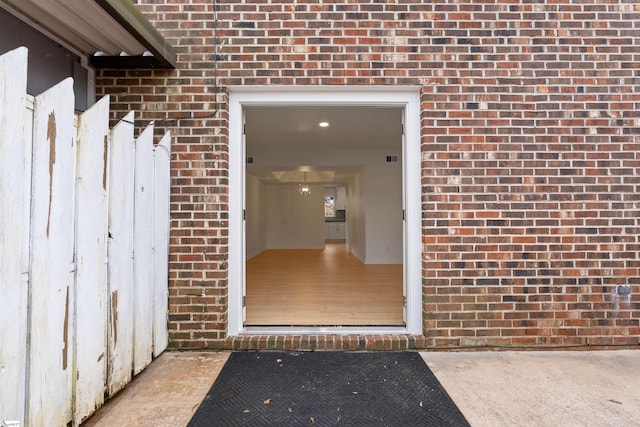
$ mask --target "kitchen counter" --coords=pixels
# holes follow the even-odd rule
[[[345,222],[345,218],[339,218],[329,217],[325,217],[325,222],[327,223],[334,222],[343,223]]]
[[[335,215],[336,216],[332,217],[325,216],[325,223],[334,223],[332,222],[344,223],[346,219],[346,212],[347,211],[339,209],[335,211]]]

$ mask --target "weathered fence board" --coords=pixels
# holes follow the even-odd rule
[[[107,293],[107,245],[108,195],[109,129],[108,125],[109,113],[109,97],[104,97],[78,118],[76,180],[76,240],[75,313],[76,365],[77,378],[74,389],[75,403],[75,420],[81,420],[103,404],[106,379]]]
[[[76,154],[74,120],[74,108],[73,81],[69,78],[37,97],[34,106],[34,144],[33,149],[30,275],[30,312],[29,371],[27,413],[27,425],[65,425],[72,420],[72,377],[74,338],[73,334],[74,280],[74,228],[75,160]]]
[[[13,420],[24,426],[55,426],[78,425],[103,403],[105,394],[111,395],[124,386],[167,346],[167,287],[169,207],[169,134],[165,135],[154,153],[152,125],[135,140],[132,112],[109,133],[109,98],[104,98],[79,117],[75,126],[73,84],[69,78],[32,100],[26,93],[27,51],[23,48],[0,56],[0,299],[3,304],[0,314],[0,425]]]
[[[133,315],[134,251],[133,246],[134,224],[134,196],[135,188],[133,174],[122,172],[134,170],[135,160],[134,113],[130,112],[112,129],[110,149],[109,223],[108,268],[109,323],[108,332],[108,393],[110,397],[122,388],[131,380],[133,364]]]
[[[149,207],[153,206],[153,134],[154,128],[151,123],[136,139],[135,158],[134,238],[134,344],[134,375],[138,373],[151,362],[153,350],[153,258],[152,250],[153,238],[153,209]]]
[[[25,111],[21,106],[26,105],[27,65],[27,48],[20,48],[0,57],[0,166],[0,247],[0,294],[2,301],[0,312],[0,421],[18,421],[23,419],[25,391],[26,332],[27,320],[27,288],[25,280],[28,258],[28,240],[24,239],[25,233],[28,237],[28,216],[25,217],[24,206],[28,203],[30,188],[30,145],[20,143],[24,138],[26,122]],[[5,165],[17,165],[17,167],[9,167]]]
[[[170,172],[170,136],[167,132],[154,149],[154,209],[153,254],[154,258],[153,281],[154,285],[153,306],[153,353],[156,357],[167,348],[168,342],[167,318],[168,314],[168,271],[170,212],[170,185],[171,181]]]

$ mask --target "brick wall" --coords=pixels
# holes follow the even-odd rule
[[[424,338],[417,340],[427,346],[524,346],[640,344],[640,6],[622,1],[448,1],[288,1],[138,0],[139,8],[178,50],[179,69],[168,71],[102,71],[98,78],[98,94],[111,94],[117,116],[131,109],[142,111],[139,124],[155,119],[159,132],[169,128],[174,135],[171,253],[170,262],[170,331],[173,348],[215,348],[224,347],[227,313],[228,111],[226,87],[232,85],[418,85],[422,87],[422,151]],[[617,285],[630,285],[631,297],[617,295]]]

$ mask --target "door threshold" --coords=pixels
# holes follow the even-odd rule
[[[249,326],[243,328],[239,335],[359,335],[382,334],[396,335],[401,334],[409,334],[407,327],[403,326],[328,326],[324,327],[302,326]]]

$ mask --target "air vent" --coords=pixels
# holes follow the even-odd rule
[[[389,163],[397,163],[399,160],[399,156],[395,155],[387,155],[386,158],[386,162]]]
[[[249,164],[253,164],[254,162],[254,158],[252,157],[247,157],[246,159],[246,163]]]

